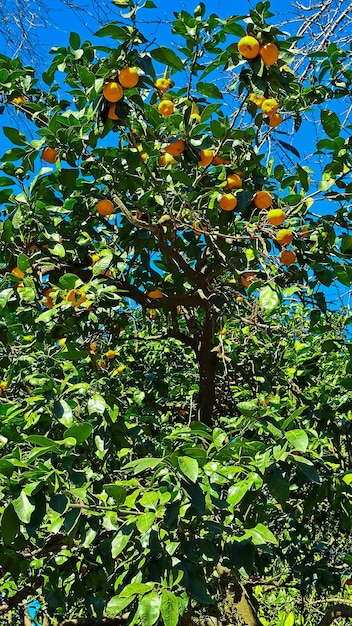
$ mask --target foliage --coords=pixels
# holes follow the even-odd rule
[[[315,63],[310,82],[301,81],[287,65],[296,55],[295,42],[270,24],[269,2],[259,3],[248,18],[207,16],[203,2],[191,13],[177,12],[172,28],[180,48],[153,47],[138,29],[136,6],[129,0],[126,21],[109,23],[95,35],[112,40],[112,45],[84,42],[73,32],[68,47],[54,48],[52,65],[39,77],[19,60],[0,56],[2,105],[27,118],[34,139],[7,125],[3,131],[14,146],[3,154],[0,199],[2,203],[0,317],[1,417],[1,589],[6,613],[28,597],[39,597],[44,612],[55,619],[125,615],[126,624],[177,626],[181,617],[213,615],[230,623],[223,574],[254,588],[272,577],[280,580],[297,620],[308,616],[300,603],[309,593],[340,592],[351,561],[351,466],[350,431],[351,353],[348,338],[349,311],[328,312],[323,288],[336,283],[351,285],[349,213],[351,145],[347,127],[333,110],[338,99],[348,97],[350,87],[349,52],[330,44]],[[299,164],[299,154],[291,139],[307,113],[319,107],[322,131],[316,149],[324,169]],[[237,41],[248,32],[279,47],[279,62],[266,67],[259,57],[247,62],[238,52]],[[286,267],[280,261],[276,227],[266,218],[269,207],[283,208],[297,261]],[[125,90],[124,98],[114,104],[114,119],[102,89],[127,65],[138,68],[138,86]],[[249,95],[277,100],[285,124],[273,129]],[[185,149],[165,166],[159,159],[172,143],[182,138]],[[234,211],[222,211],[218,200],[229,190],[238,200]],[[95,207],[105,198],[113,202],[115,212],[104,217]],[[311,213],[312,203],[323,199],[330,211],[326,215]],[[171,114],[164,117],[157,111],[161,99],[172,100]],[[271,205],[260,208],[256,193],[269,190]],[[55,164],[42,159],[44,146],[58,151]],[[161,73],[170,86],[165,95],[154,84]]]

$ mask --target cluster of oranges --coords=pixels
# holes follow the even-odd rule
[[[279,51],[277,47],[274,43],[267,43],[261,44],[256,37],[251,34],[242,37],[238,43],[238,49],[242,57],[248,60],[253,60],[260,57],[265,66],[269,67],[275,64],[279,57]],[[267,123],[271,128],[275,128],[283,122],[282,117],[278,111],[278,103],[275,98],[270,98],[254,93],[250,97],[250,101],[254,103],[258,108],[262,110],[263,114],[268,117]]]

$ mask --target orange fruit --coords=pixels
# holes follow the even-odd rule
[[[119,365],[116,369],[117,374],[121,375],[122,374],[123,374],[125,369],[125,365]]]
[[[252,59],[256,57],[259,53],[260,45],[256,38],[250,35],[248,35],[241,38],[237,45],[238,45],[238,51],[244,58],[248,59]]]
[[[165,152],[173,156],[178,156],[185,151],[186,147],[185,141],[182,139],[178,139],[168,144],[165,148]]]
[[[102,360],[99,360],[97,363],[97,367],[101,369],[107,368],[106,367],[106,361]]]
[[[126,88],[132,88],[136,86],[139,80],[139,75],[135,67],[124,67],[119,73],[118,78],[121,85]]]
[[[281,263],[286,266],[290,266],[296,262],[296,254],[294,251],[285,249],[283,250],[282,250],[279,256]]]
[[[276,45],[272,43],[268,43],[261,46],[260,45],[259,53],[263,61],[266,66],[270,66],[274,64],[278,59],[279,53],[278,49]]]
[[[172,83],[171,79],[163,77],[164,78],[159,78],[155,81],[155,85],[157,89],[164,93],[171,87]]]
[[[269,127],[274,128],[275,128],[281,124],[283,120],[282,116],[278,113],[275,113],[269,117],[269,121],[268,123]]]
[[[163,296],[162,292],[159,289],[155,289],[148,292],[147,291],[147,296],[152,299],[156,299],[164,297]]]
[[[241,277],[241,282],[243,286],[247,288],[249,285],[255,281],[257,277],[255,273],[251,272],[245,272]]]
[[[219,202],[221,209],[225,211],[232,211],[237,205],[237,199],[233,194],[229,193],[228,194],[224,194],[221,198]]]
[[[265,209],[270,207],[272,203],[272,199],[271,195],[268,191],[264,190],[256,193],[253,198],[253,202],[256,207],[260,209]]]
[[[286,216],[285,212],[281,209],[272,209],[268,212],[267,217],[268,221],[273,225],[278,226],[282,224],[285,220]]]
[[[226,164],[229,164],[229,161],[224,159],[223,158],[219,156],[215,156],[212,161],[212,164],[215,166]]]
[[[240,303],[244,301],[244,300],[243,296],[237,296],[236,299],[236,301]]]
[[[42,159],[48,163],[52,164],[56,161],[58,157],[58,153],[56,149],[55,149],[51,147],[47,146],[43,149],[42,154]]]
[[[198,162],[198,166],[207,166],[211,164],[214,156],[214,150],[212,149],[204,149],[199,152],[199,155],[200,159]]]
[[[7,389],[8,387],[8,382],[4,380],[0,381],[0,393],[1,393]]]
[[[277,100],[273,98],[266,98],[262,103],[262,108],[261,106],[264,115],[273,116],[277,111],[279,106]]]
[[[86,296],[84,292],[83,293],[81,289],[71,289],[67,294],[65,300],[66,298],[66,301],[71,303],[72,307],[77,307],[81,304],[87,300]]]
[[[46,306],[47,308],[51,308],[54,306],[54,302],[52,296],[51,298],[51,293],[55,292],[53,291],[55,290],[51,288],[47,288],[42,292],[45,299],[43,302],[43,306]]]
[[[15,105],[20,105],[22,103],[27,101],[27,98],[23,95],[16,97],[11,100],[11,103]]]
[[[159,103],[158,108],[158,110],[162,117],[166,118],[173,114],[174,110],[174,105],[172,101],[170,100],[163,100]]]
[[[108,102],[110,102],[114,103],[122,99],[124,94],[122,87],[115,81],[109,81],[105,86],[103,90],[103,95]]]
[[[90,343],[89,346],[89,351],[90,353],[94,353],[97,349],[97,344],[95,343]]]
[[[115,120],[115,121],[119,119],[119,118],[116,113],[116,103],[111,103],[109,107],[108,116],[109,119]]]
[[[276,236],[276,240],[282,247],[291,243],[293,238],[293,232],[288,229],[285,229],[285,228],[278,231]]]
[[[162,154],[160,158],[160,165],[164,167],[165,166],[172,163],[174,163],[176,162],[175,158],[170,154],[166,153],[164,154]]]
[[[242,181],[241,177],[237,174],[236,173],[232,173],[227,176],[226,181],[226,186],[225,188],[229,190],[234,189],[238,189],[242,187]]]
[[[265,97],[264,96],[260,96],[254,93],[249,97],[250,101],[254,103],[258,108],[262,108],[262,104],[265,99]]]
[[[112,359],[115,358],[116,354],[117,353],[113,350],[108,350],[105,354],[105,355],[108,359]]]
[[[105,216],[112,214],[114,210],[114,206],[112,202],[111,201],[107,199],[102,199],[104,200],[100,200],[96,206],[96,209],[99,214]]]
[[[193,223],[193,231],[196,235],[200,235],[203,234],[204,230],[205,232],[208,230],[206,226],[202,224],[200,220],[195,220]]]
[[[227,330],[224,326],[220,331],[220,335],[222,336],[226,336],[227,332]]]
[[[17,278],[22,279],[24,278],[25,274],[20,268],[16,267],[11,270],[11,274]]]

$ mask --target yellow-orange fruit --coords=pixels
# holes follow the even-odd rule
[[[204,224],[203,226],[200,220],[195,220],[193,223],[193,232],[197,235],[201,235],[202,233],[202,231],[207,231],[207,228]]]
[[[89,352],[92,353],[96,352],[97,348],[97,344],[95,343],[90,343],[89,346]]]
[[[123,90],[120,84],[115,81],[109,81],[105,86],[103,90],[103,94],[105,98],[108,102],[116,102],[122,99],[124,94]]]
[[[230,193],[227,194],[224,194],[221,198],[219,202],[221,209],[225,211],[232,211],[237,205],[237,197]]]
[[[80,289],[71,289],[66,296],[66,301],[71,303],[72,307],[77,307],[81,304],[85,302],[87,298],[86,297],[85,293]]]
[[[23,95],[16,97],[11,100],[11,103],[15,105],[19,105],[27,101],[27,98]]]
[[[55,149],[51,147],[47,146],[43,149],[42,154],[42,159],[48,163],[52,164],[56,161],[58,157],[58,153],[56,149]]]
[[[43,302],[43,306],[45,306],[49,308],[51,308],[54,306],[54,302],[52,297],[51,296],[51,295],[54,291],[54,289],[50,288],[45,288],[47,289],[43,290],[43,295],[45,299]]]
[[[262,111],[264,115],[268,115],[269,117],[273,115],[277,112],[279,106],[277,100],[273,98],[266,98],[262,103]]]
[[[170,100],[163,100],[159,103],[158,108],[158,110],[162,117],[166,118],[173,114],[174,110],[174,105],[172,101]]]
[[[212,149],[204,149],[199,152],[199,155],[200,159],[198,162],[198,166],[207,166],[211,164],[214,156],[214,150]]]
[[[225,164],[226,165],[230,163],[230,161],[222,158],[223,157],[217,156],[215,156],[212,161],[212,163],[214,166],[221,165]]]
[[[281,263],[286,266],[290,266],[296,262],[296,254],[294,251],[290,250],[282,250],[279,256]]]
[[[242,187],[242,181],[241,177],[237,174],[236,173],[232,173],[227,176],[226,181],[226,189],[230,190],[233,189],[238,189]]]
[[[157,310],[155,309],[151,309],[149,313],[149,315],[152,320],[156,319],[156,318],[158,314]]]
[[[282,115],[281,117],[280,113],[275,113],[269,117],[268,125],[272,128],[275,128],[281,124],[283,120]]]
[[[260,209],[265,209],[270,207],[272,203],[272,197],[271,195],[268,191],[264,190],[263,191],[259,191],[255,194],[253,198],[253,202],[256,207]]]
[[[165,148],[165,152],[173,156],[178,156],[182,153],[183,153],[186,148],[186,145],[184,140],[180,138],[168,144]]]
[[[272,43],[268,43],[261,46],[260,45],[259,53],[263,61],[266,66],[270,66],[274,64],[278,59],[279,53],[278,49],[276,45]]]
[[[285,212],[281,209],[272,209],[268,212],[267,216],[267,220],[273,225],[278,226],[282,224],[285,220],[286,216]]]
[[[109,107],[108,116],[109,119],[115,120],[115,121],[119,119],[119,118],[116,113],[116,103],[111,103]]]
[[[102,199],[104,200],[100,200],[96,206],[96,209],[99,214],[104,216],[112,214],[114,210],[114,206],[112,202],[108,199]]]
[[[119,73],[118,78],[121,85],[126,88],[132,88],[136,86],[139,80],[139,75],[135,67],[124,67]]]
[[[20,268],[16,267],[11,270],[11,274],[17,278],[21,279],[24,278],[25,274]]]
[[[156,289],[149,291],[147,294],[148,297],[152,299],[162,298],[163,296],[162,292],[159,289]]]
[[[264,96],[260,96],[254,93],[249,97],[250,101],[254,103],[258,108],[262,108],[262,104],[265,99],[265,97]]]
[[[276,235],[276,240],[282,247],[291,243],[293,238],[293,232],[288,229],[283,229],[279,230]]]
[[[238,43],[238,51],[244,58],[248,59],[252,59],[256,57],[259,53],[260,45],[258,41],[251,35],[243,36]]]
[[[162,154],[160,158],[160,165],[164,167],[165,166],[171,163],[175,163],[176,161],[172,154],[166,153],[164,154]]]
[[[108,350],[105,354],[105,355],[108,359],[112,359],[115,358],[116,354],[117,353],[113,350]]]
[[[255,273],[251,272],[245,272],[241,277],[241,282],[243,286],[247,288],[249,285],[255,281],[257,277]]]
[[[162,77],[164,78],[159,78],[155,81],[155,85],[157,89],[164,93],[171,87],[172,83],[171,79]]]
[[[126,366],[122,364],[120,365],[116,368],[117,375],[118,374],[120,375],[123,374]]]

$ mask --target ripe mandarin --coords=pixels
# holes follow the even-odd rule
[[[244,58],[248,59],[252,59],[256,57],[259,53],[260,45],[256,38],[250,35],[242,37],[238,43],[238,48],[239,52]]]
[[[267,220],[273,225],[278,226],[282,224],[285,220],[286,216],[285,212],[281,209],[273,209],[268,212],[267,216]]]
[[[105,98],[108,102],[116,102],[122,99],[123,97],[123,90],[120,84],[115,81],[109,81],[105,86],[103,90],[103,94]]]
[[[160,114],[161,114],[163,118],[166,118],[173,114],[174,110],[174,105],[172,101],[170,100],[163,100],[159,103],[158,107],[158,110]]]
[[[112,202],[108,199],[102,199],[104,200],[100,200],[96,206],[96,209],[99,214],[105,216],[112,214],[114,210],[114,206]]]
[[[184,140],[180,138],[168,144],[165,148],[165,152],[173,156],[178,156],[182,153],[183,153],[186,148],[186,145]]]
[[[268,43],[261,46],[260,45],[259,53],[263,61],[266,66],[270,66],[274,64],[278,59],[279,53],[278,49],[276,45],[272,43]]]
[[[198,166],[207,166],[211,164],[214,156],[214,150],[212,149],[204,149],[199,152],[199,155],[200,159],[198,162]]]
[[[285,249],[283,250],[282,250],[279,256],[281,263],[286,266],[290,266],[296,262],[296,254],[294,251]]]
[[[293,238],[293,232],[288,229],[284,228],[279,230],[276,235],[276,240],[282,247],[291,243]]]
[[[221,209],[225,211],[232,211],[237,205],[237,199],[233,194],[229,193],[228,194],[224,194],[221,198],[219,202]]]
[[[272,128],[275,128],[281,124],[283,120],[282,115],[281,117],[280,113],[275,113],[269,117],[268,125]]]
[[[263,100],[262,107],[261,106],[264,115],[268,115],[269,117],[273,115],[277,112],[279,106],[277,100],[273,98],[267,98]]]
[[[47,146],[43,149],[42,154],[42,159],[48,163],[52,164],[56,161],[58,157],[58,153],[56,149],[55,149],[51,147]]]
[[[155,85],[157,89],[164,93],[171,87],[172,83],[171,79],[163,77],[164,78],[159,78],[155,81]]]
[[[139,80],[139,75],[135,67],[124,67],[119,73],[118,78],[121,85],[126,88],[132,88],[136,86]]]
[[[241,177],[237,174],[236,173],[232,173],[227,176],[226,181],[226,186],[225,188],[229,190],[234,189],[240,189],[242,186],[242,181]]]
[[[267,191],[265,190],[261,190],[263,191],[259,191],[254,195],[253,199],[253,202],[256,207],[260,209],[265,209],[270,207],[272,203],[272,198],[271,194]]]

